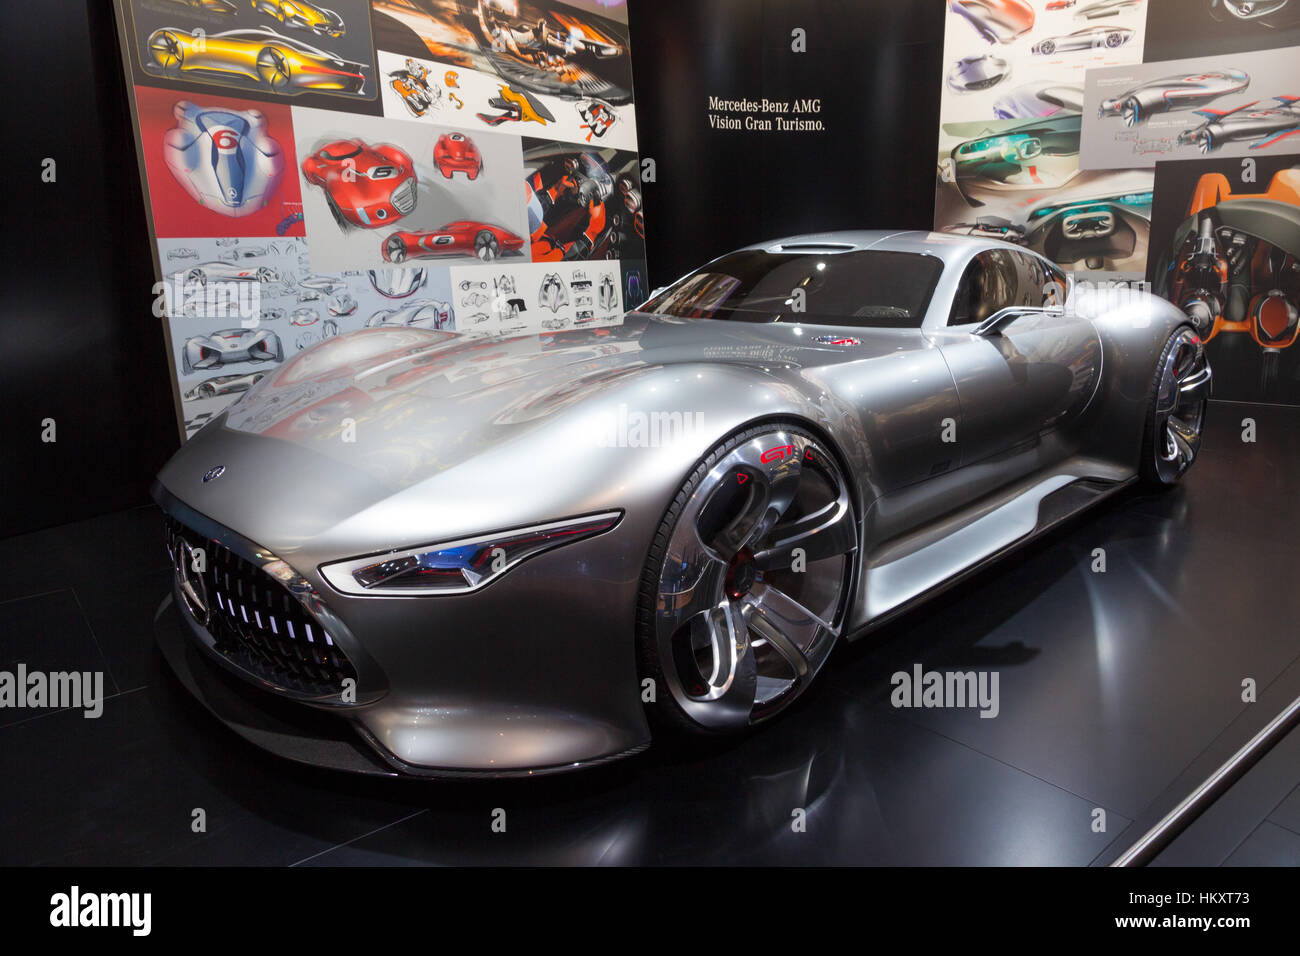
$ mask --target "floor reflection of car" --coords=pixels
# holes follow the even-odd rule
[[[149,35],[148,44],[154,67],[169,75],[211,74],[242,77],[277,93],[295,93],[308,90],[356,94],[362,92],[365,82],[365,65],[342,59],[298,40],[286,38],[268,29],[244,29],[212,34],[197,30],[193,33],[177,28],[162,28]]]
[[[1046,38],[1036,43],[1030,51],[1037,55],[1051,55],[1055,53],[1097,49],[1115,49],[1129,42],[1135,34],[1133,30],[1123,27],[1086,27],[1067,35]]]
[[[265,372],[237,374],[216,376],[199,383],[184,393],[183,398],[186,402],[245,392],[264,376]]]

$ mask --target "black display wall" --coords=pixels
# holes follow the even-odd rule
[[[644,184],[650,283],[660,286],[712,257],[744,244],[798,232],[848,228],[931,228],[945,3],[891,0],[629,0],[639,143],[642,157],[654,160],[657,182]],[[820,100],[820,112],[782,117],[823,122],[824,132],[720,130],[710,126],[710,114],[744,116],[710,108],[710,96],[726,100]],[[795,29],[803,29],[807,52],[792,51]],[[775,120],[778,114],[747,114]]]
[[[5,12],[7,89],[6,248],[0,259],[4,305],[0,310],[0,398],[3,402],[3,435],[0,450],[0,537],[148,501],[148,482],[178,442],[159,320],[152,313],[153,271],[112,9],[105,0],[43,0],[8,5]],[[41,441],[45,419],[54,419],[56,442]],[[53,182],[42,181],[47,158],[55,161]]]

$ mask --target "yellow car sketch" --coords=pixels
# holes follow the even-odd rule
[[[237,11],[233,0],[170,0],[171,4],[189,7],[192,10],[224,15],[234,15]]]
[[[289,39],[267,29],[243,29],[208,35],[199,30],[192,34],[180,28],[162,28],[149,35],[148,46],[155,67],[165,75],[178,77],[196,74],[213,74],[223,77],[241,77],[256,82],[274,92],[292,94],[306,90],[360,94],[365,84],[364,64],[344,60],[300,41]]]
[[[345,25],[341,17],[333,11],[302,0],[251,0],[252,9],[256,12],[264,13],[276,19],[282,24],[292,27],[301,27],[319,35],[335,38],[342,37],[345,32]]]

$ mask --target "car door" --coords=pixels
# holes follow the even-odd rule
[[[1045,437],[1060,434],[1084,412],[1097,388],[1101,367],[1101,342],[1093,324],[1070,309],[1068,284],[1063,273],[1035,254],[1011,249],[989,249],[975,255],[968,263],[956,291],[946,326],[933,334],[956,383],[962,413],[956,443],[961,467],[994,458],[1005,458],[1010,478],[1047,466],[1069,453],[1068,442],[1044,446]]]

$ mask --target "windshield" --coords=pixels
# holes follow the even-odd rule
[[[882,328],[919,328],[943,266],[938,258],[922,254],[870,250],[835,252],[823,249],[819,252],[746,250],[724,256],[667,288],[636,310],[686,318],[702,318],[750,322],[778,322]]]

